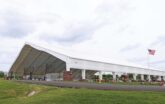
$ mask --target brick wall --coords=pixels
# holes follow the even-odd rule
[[[70,71],[64,71],[63,76],[64,81],[71,81],[72,79],[72,72]]]

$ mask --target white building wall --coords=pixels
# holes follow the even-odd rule
[[[162,71],[152,70],[141,68],[129,66],[119,65],[107,63],[98,62],[94,61],[83,60],[74,58],[71,58],[70,61],[70,67],[73,68],[81,69],[94,70],[99,71],[112,72],[116,72],[131,73],[140,74],[153,75],[157,75],[164,76],[165,74],[165,72]]]

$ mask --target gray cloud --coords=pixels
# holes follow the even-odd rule
[[[160,44],[161,45],[165,45],[165,36],[160,36],[155,40],[157,41],[152,42],[150,45],[150,46],[154,46]]]
[[[160,60],[152,62],[152,64],[164,64],[165,62],[165,60]]]
[[[146,62],[147,59],[143,57],[134,58],[136,57],[129,59],[127,60],[130,62],[131,62],[140,63],[138,62],[142,63]]]
[[[100,16],[104,15],[102,16],[107,17],[109,18],[110,16],[112,20],[112,18],[114,19],[121,18],[121,16],[123,20],[124,17],[128,17],[130,11],[131,14],[133,10],[134,12],[135,8],[136,10],[135,5],[132,4],[132,1],[121,1],[123,0],[118,1],[110,2],[108,0],[99,5],[97,9],[96,10],[97,12],[103,14]]]
[[[0,36],[9,37],[16,38],[20,38],[25,36],[29,34],[28,33],[32,32],[33,28],[32,30],[32,24],[30,24],[30,22],[26,19],[29,19],[25,16],[20,14],[21,13],[10,11],[3,13],[2,12],[0,13],[3,23],[0,24]]]
[[[96,30],[101,27],[107,24],[103,22],[99,23],[95,23],[91,22],[93,23],[84,23],[79,26],[76,26],[76,24],[72,24],[74,25],[70,27],[60,36],[59,36],[56,34],[55,34],[51,36],[47,36],[46,33],[40,36],[42,37],[39,38],[46,40],[46,41],[48,40],[54,42],[52,41],[57,42],[63,44],[71,44],[85,41],[91,39],[95,31]]]
[[[118,32],[119,33],[121,33],[129,29],[130,27],[128,24],[127,25],[119,27]]]
[[[16,56],[17,55],[12,53],[14,52],[3,51],[5,52],[1,51],[0,52],[0,57],[1,61],[0,59],[0,64],[5,64],[13,62],[11,61],[13,60],[9,60],[9,57],[11,58],[10,59],[14,59]],[[10,56],[9,56],[9,55],[10,55]]]
[[[131,51],[140,47],[142,45],[138,44],[133,44],[135,45],[129,45],[121,49],[120,51],[123,52]]]
[[[164,70],[165,68],[164,66],[165,60],[160,60],[156,61],[150,62],[150,66],[157,69],[161,69]]]
[[[86,41],[91,39],[95,31],[100,28],[108,24],[112,24],[114,21],[116,17],[121,17],[121,12],[123,16],[125,13],[126,12],[131,10],[132,12],[133,6],[128,3],[129,2],[124,2],[124,4],[119,2],[118,2],[114,4],[108,3],[104,3],[98,6],[95,11],[98,15],[97,14],[97,19],[93,19],[96,21],[86,21],[86,22],[81,24],[81,26],[74,26],[75,25],[74,23],[72,28],[72,26],[65,30],[68,30],[63,33],[64,34],[55,34],[50,36],[46,33],[42,33],[44,34],[40,36],[40,38],[46,41],[57,42],[63,44],[71,44]],[[119,28],[118,32],[122,32],[128,29],[129,27],[129,25],[127,24],[120,28]],[[121,4],[118,6],[116,5]],[[109,19],[111,18],[112,20]],[[105,16],[104,14],[105,12]],[[118,24],[118,21],[117,22]],[[99,22],[101,23],[98,23]]]

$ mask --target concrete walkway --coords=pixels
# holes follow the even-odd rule
[[[16,82],[20,82],[34,84],[44,85],[53,86],[59,87],[72,88],[87,88],[91,89],[106,90],[113,90],[128,91],[154,91],[165,92],[165,86],[154,86],[138,85],[124,85],[108,84],[99,84],[95,83],[79,82],[72,82],[56,81],[39,81],[23,80],[19,80]]]

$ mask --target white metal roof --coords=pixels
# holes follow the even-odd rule
[[[50,47],[46,46],[48,48],[45,48],[45,46],[38,45],[30,43],[25,43],[25,45],[29,45],[34,48],[39,50],[44,51],[54,56],[57,56],[55,55],[59,54],[65,57],[69,57],[79,59],[91,61],[95,61],[103,63],[117,64],[118,65],[128,66],[140,68],[148,69],[148,67],[143,66],[131,63],[125,61],[121,61],[120,59],[120,61],[116,59],[109,58],[105,58],[97,56],[84,54],[81,53],[81,54],[74,51],[74,52],[70,50],[59,48]],[[157,69],[149,68],[151,69],[149,70],[159,70]]]

